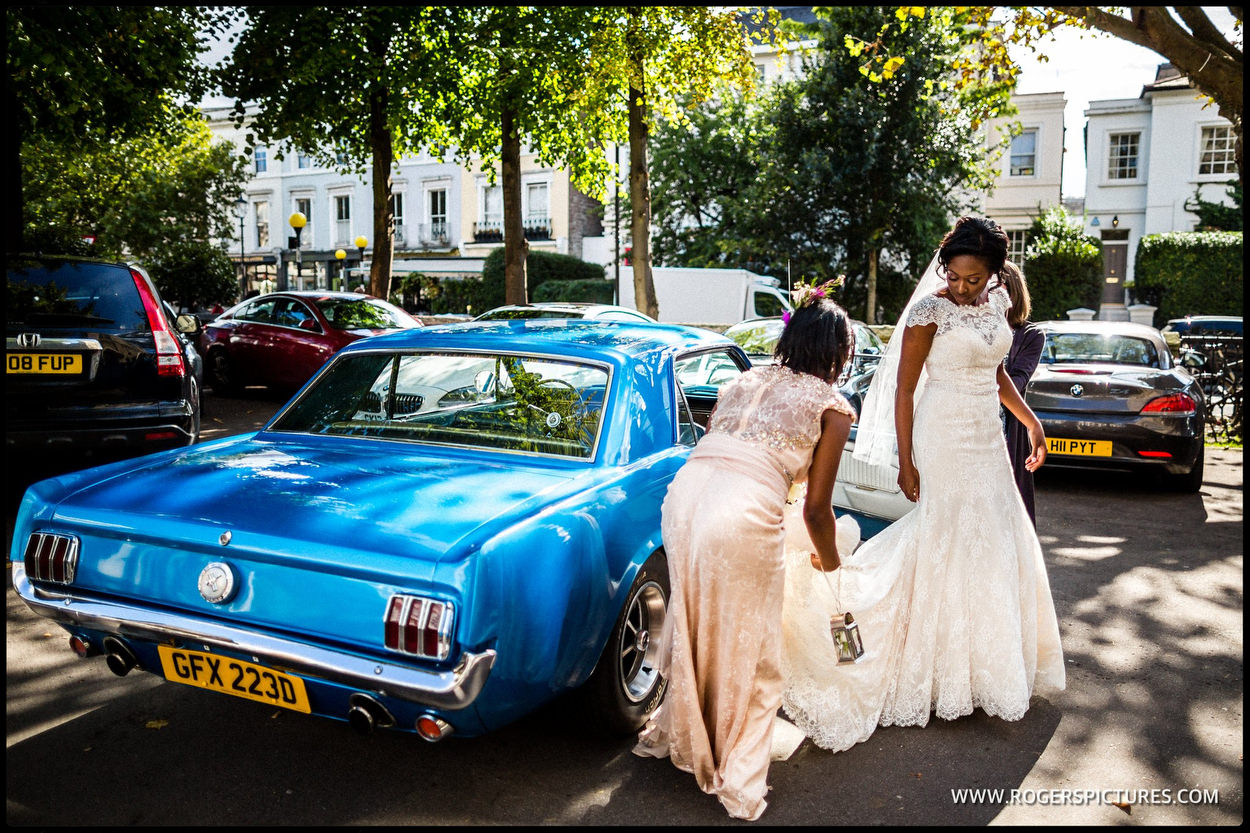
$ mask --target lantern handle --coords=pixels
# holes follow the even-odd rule
[[[828,578],[828,572],[821,570],[821,573],[830,589],[831,594],[833,594],[835,602],[835,607],[837,612],[841,612],[840,598],[841,576],[841,571],[839,571],[838,591],[835,591],[832,584]]]

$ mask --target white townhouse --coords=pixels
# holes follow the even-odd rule
[[[1143,235],[1194,230],[1198,216],[1184,208],[1198,190],[1208,202],[1227,202],[1226,185],[1237,177],[1232,126],[1205,97],[1170,62],[1159,65],[1154,82],[1144,86],[1139,98],[1092,101],[1087,109],[1085,226],[1088,233],[1102,239],[1105,283],[1099,318],[1127,319],[1125,281],[1132,282],[1137,244]]]
[[[232,258],[241,264],[244,291],[263,287],[300,289],[351,288],[363,282],[373,249],[373,193],[370,167],[361,175],[341,173],[287,147],[257,145],[248,161],[250,176],[236,205],[238,236],[227,246]],[[414,272],[451,279],[480,275],[486,254],[503,243],[502,189],[497,177],[493,186],[480,166],[465,167],[424,154],[397,159],[392,172],[394,227],[393,276]],[[566,171],[540,165],[533,154],[522,151],[521,164],[523,226],[529,247],[607,264],[612,257],[604,240],[601,205],[573,188]],[[231,105],[208,105],[202,110],[214,135],[243,151],[247,124],[238,129],[230,117]],[[289,219],[298,212],[307,218],[297,240]],[[347,257],[335,257],[340,249]]]

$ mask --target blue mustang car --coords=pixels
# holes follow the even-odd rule
[[[103,655],[114,674],[141,668],[167,680],[348,722],[361,731],[392,727],[436,741],[452,733],[471,737],[511,722],[564,691],[579,687],[611,731],[634,732],[659,703],[666,687],[654,663],[669,590],[660,533],[660,507],[669,482],[701,434],[720,386],[750,367],[746,355],[728,339],[704,330],[653,324],[539,320],[468,323],[424,328],[361,340],[341,350],[262,430],[41,481],[28,489],[18,513],[11,554],[15,589],[33,610],[63,626],[79,656]]]

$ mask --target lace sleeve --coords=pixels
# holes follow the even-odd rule
[[[839,391],[834,390],[827,400],[825,406],[822,410],[822,415],[824,410],[833,410],[846,415],[850,417],[854,422],[859,417],[854,408]]]
[[[949,303],[933,295],[929,295],[916,303],[909,312],[905,326],[922,326],[936,323],[941,324],[945,318]]]

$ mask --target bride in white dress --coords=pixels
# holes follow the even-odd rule
[[[874,462],[891,461],[897,446],[900,488],[918,506],[857,549],[837,571],[820,577],[802,546],[788,552],[784,609],[783,706],[790,719],[819,746],[838,752],[867,739],[879,725],[926,725],[931,713],[952,720],[980,708],[1007,721],[1023,718],[1033,694],[1063,690],[1065,675],[1058,626],[1040,545],[1016,487],[998,415],[1000,401],[1029,428],[1033,454],[1026,465],[1035,470],[1046,457],[1042,427],[1001,367],[1013,338],[1004,316],[1010,302],[996,275],[1006,260],[1006,235],[991,220],[964,217],[947,236],[893,334],[886,357],[877,371],[861,417],[854,454]],[[852,611],[864,641],[865,655],[857,664],[837,665],[828,620],[836,605],[831,589],[837,589],[838,612]]]

